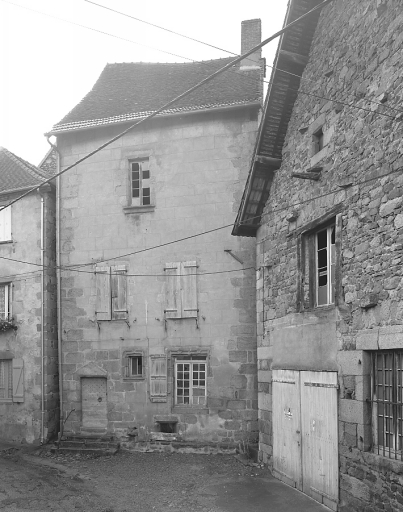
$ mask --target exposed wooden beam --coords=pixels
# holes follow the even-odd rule
[[[310,173],[292,173],[290,177],[302,179],[312,180],[316,181],[320,179],[320,173],[316,172],[312,172]]]
[[[299,65],[306,66],[308,62],[309,58],[309,57],[296,53],[287,51],[285,50],[280,50],[280,56],[285,58],[288,62],[297,64]]]
[[[255,162],[256,162],[274,167],[277,169],[281,167],[282,160],[280,159],[270,157],[261,155],[256,155],[255,158]]]

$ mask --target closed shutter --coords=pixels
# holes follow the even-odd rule
[[[196,281],[197,265],[197,261],[189,261],[181,263],[182,302],[182,318],[193,318],[198,316],[197,295]]]
[[[180,263],[166,263],[165,269],[166,279],[166,301],[165,314],[166,318],[180,318],[181,316],[182,305],[181,304],[181,296],[180,289],[181,291],[180,274],[181,267]]]
[[[5,320],[9,319],[9,306],[10,302],[9,295],[10,285],[8,284],[0,284],[0,319],[5,319]]]
[[[150,358],[150,401],[155,402],[167,402],[167,360],[165,355],[151,355]]]
[[[111,266],[111,285],[112,307],[112,320],[121,319],[125,320],[128,316],[127,299],[127,270],[126,265]]]
[[[111,295],[110,268],[106,266],[102,267],[96,267],[96,283],[97,293],[96,312],[96,316],[97,320],[111,320]]]
[[[23,359],[18,358],[12,360],[12,374],[13,402],[24,402],[24,368]]]
[[[4,209],[0,209],[0,241],[6,241],[11,240],[11,207],[9,207]]]

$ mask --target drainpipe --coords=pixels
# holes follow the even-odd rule
[[[62,327],[61,304],[61,291],[60,248],[60,189],[61,181],[59,175],[56,179],[56,254],[57,276],[57,326],[58,348],[58,361],[59,383],[59,433],[62,432],[63,426],[63,385],[62,362]],[[52,148],[57,152],[57,166],[56,173],[60,173],[60,161],[61,155],[56,145],[52,144],[47,136],[47,141]]]
[[[44,242],[45,236],[44,231],[45,227],[44,210],[44,198],[42,193],[41,196],[41,269],[42,267],[41,276],[41,347],[41,444],[44,445],[44,426],[45,404],[45,381],[44,377],[45,361],[44,338],[44,320],[45,298],[44,294],[45,290],[44,265]]]

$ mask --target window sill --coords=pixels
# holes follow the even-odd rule
[[[13,403],[13,400],[11,399],[0,399],[0,405],[3,404],[9,403]]]
[[[129,206],[123,207],[123,210],[125,214],[142,213],[153,212],[155,209],[155,205],[145,205],[143,206]]]
[[[13,240],[0,240],[0,245],[13,243]]]
[[[208,408],[203,408],[195,406],[174,406],[172,409],[172,413],[177,414],[187,414],[191,413],[195,414],[196,413],[202,414],[206,414],[210,413]]]
[[[145,380],[145,376],[141,376],[137,377],[124,377],[123,380],[124,382],[131,381],[143,381]]]

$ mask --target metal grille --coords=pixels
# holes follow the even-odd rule
[[[0,400],[12,400],[12,360],[0,360]]]
[[[381,351],[372,354],[373,416],[374,440],[375,450],[380,454],[390,458],[403,460],[403,351]]]

